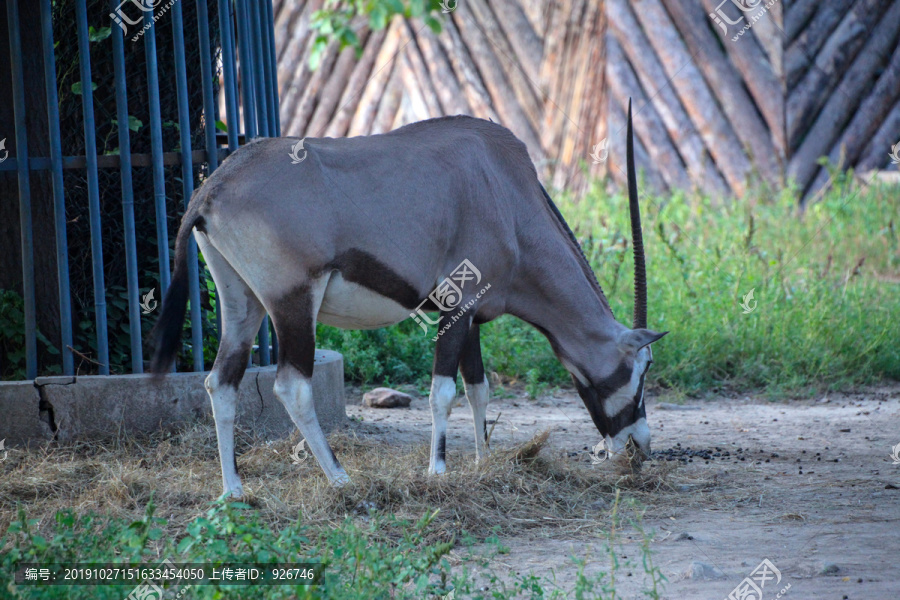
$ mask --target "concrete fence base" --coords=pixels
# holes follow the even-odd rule
[[[70,376],[40,377],[32,381],[0,382],[0,440],[5,439],[8,446],[54,440],[66,441],[124,433],[151,432],[211,414],[211,404],[203,383],[208,373],[172,373],[159,383],[155,383],[150,375]],[[273,390],[276,366],[248,369],[241,383],[237,411],[237,424],[250,429],[259,436],[270,439],[285,436],[296,429]],[[326,433],[346,419],[342,356],[336,352],[317,349],[312,387],[318,419]]]

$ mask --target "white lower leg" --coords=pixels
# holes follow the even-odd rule
[[[274,390],[276,395],[283,404],[289,415],[302,434],[308,447],[331,482],[337,485],[342,485],[349,482],[349,478],[334,454],[327,441],[316,416],[310,380],[302,375],[291,367],[279,367]]]
[[[234,425],[237,397],[237,390],[229,385],[219,385],[217,375],[214,370],[207,378],[205,384],[211,400],[216,429],[224,492],[223,495],[239,499],[243,494],[241,482],[236,469],[234,438]]]
[[[490,392],[489,385],[486,379],[483,382],[475,384],[466,384],[465,389],[468,402],[472,411],[474,424],[476,459],[480,461],[487,456],[489,449],[487,442],[486,419],[486,409],[490,399]]]
[[[432,429],[431,448],[429,467],[429,474],[443,474],[446,470],[446,445],[447,423],[453,402],[456,396],[456,384],[454,378],[446,376],[434,376],[432,383],[430,397],[433,425]]]

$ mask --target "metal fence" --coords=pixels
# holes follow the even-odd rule
[[[24,317],[25,377],[31,379],[46,371],[72,375],[83,371],[110,374],[111,357],[118,370],[141,374],[144,365],[143,338],[155,315],[147,315],[148,294],[141,294],[140,279],[152,278],[162,298],[170,282],[170,238],[195,187],[239,144],[257,136],[280,136],[272,9],[271,0],[73,0],[63,1],[39,0],[40,51],[30,54],[22,32],[33,30],[19,12],[35,14],[37,6],[6,0],[14,129],[6,158],[0,162],[0,177],[16,175],[17,185]],[[45,177],[52,197],[53,242],[41,239],[40,252],[54,242],[58,301],[58,340],[40,335],[36,307],[34,227],[32,181]],[[218,334],[218,308],[213,287],[192,238],[189,251],[190,291],[190,335],[185,337],[193,371],[205,370],[204,349]],[[25,65],[42,62],[46,117],[37,128],[29,94],[34,94]],[[258,360],[263,366],[271,363],[269,319],[260,328]],[[90,249],[70,244],[70,234],[83,232]],[[51,350],[39,363],[39,340]],[[46,156],[34,156],[29,147],[47,148]],[[77,282],[90,280],[92,290],[81,290]]]

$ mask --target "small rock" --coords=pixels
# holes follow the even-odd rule
[[[702,579],[710,580],[711,579],[721,579],[726,577],[723,571],[713,565],[699,561],[693,561],[685,574],[686,578],[697,580]]]
[[[837,564],[825,562],[823,563],[819,572],[820,575],[833,575],[837,574],[840,570]]]
[[[408,407],[412,401],[412,397],[408,394],[390,388],[380,387],[372,390],[364,394],[363,399],[363,405],[373,408],[387,408]]]

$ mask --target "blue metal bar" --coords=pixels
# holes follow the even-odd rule
[[[109,375],[108,336],[102,246],[102,235],[100,213],[97,155],[90,60],[89,37],[87,19],[86,0],[76,0],[76,18],[82,91],[87,183],[88,188],[94,297],[98,360],[100,374]]]
[[[36,313],[33,251],[33,238],[30,187],[30,174],[28,168],[28,152],[25,107],[24,75],[22,59],[18,6],[16,1],[8,0],[7,5],[13,98],[16,146],[18,162],[17,175],[18,179],[20,228],[22,260],[26,355],[26,379],[34,379],[37,375]]]
[[[151,26],[143,32],[147,65],[148,105],[150,121],[149,123],[150,131],[155,213],[161,296],[164,296],[170,284],[168,231],[167,222],[165,180],[163,161],[163,149],[157,55],[156,48],[155,27]],[[152,22],[154,16],[152,8],[145,13],[144,18]]]
[[[41,0],[41,20],[45,89],[47,105],[52,186],[54,202],[54,213],[61,341],[62,370],[64,375],[74,375],[73,346],[73,338],[67,239],[59,109],[51,12],[51,0]]]
[[[269,119],[269,100],[268,95],[267,50],[265,49],[268,44],[264,25],[262,0],[249,0],[250,15],[252,20],[253,29],[256,34],[252,36],[253,46],[253,66],[258,128],[260,136],[267,137],[271,135]]]
[[[129,120],[127,97],[123,33],[120,27],[111,27],[117,113],[120,166],[125,243],[125,249],[131,356],[132,373],[143,373],[141,322],[139,303],[139,291],[132,171]],[[117,9],[117,0],[110,0],[112,11]]]
[[[270,135],[277,137],[281,137],[280,120],[280,105],[278,91],[277,60],[276,55],[274,27],[274,17],[273,8],[271,0],[262,0],[266,11],[267,22],[268,26],[266,30],[268,35],[268,63],[270,67],[270,88],[269,92],[270,96],[270,108],[269,113],[271,121],[270,128]],[[276,344],[273,336],[273,351]]]
[[[171,12],[173,31],[174,51],[179,128],[182,157],[182,177],[184,204],[186,209],[193,192],[193,167],[191,159],[191,127],[189,115],[182,9],[181,3],[176,1],[172,6]],[[199,286],[199,271],[196,240],[190,235],[188,247],[188,268],[193,367],[195,371],[204,371],[203,348],[203,338]]]
[[[257,128],[254,92],[255,87],[252,54],[252,43],[250,39],[248,0],[235,0],[237,24],[239,33],[238,40],[238,47],[240,59],[240,85],[243,104],[244,133],[248,140],[257,137]]]
[[[204,113],[205,135],[205,143],[207,154],[208,171],[210,175],[217,167],[218,161],[216,139],[216,129],[215,106],[213,94],[213,72],[211,60],[207,0],[197,0],[198,32],[198,40],[200,52],[200,60]],[[221,340],[221,304],[216,293],[215,309],[216,325],[216,337]]]
[[[240,126],[237,104],[237,83],[234,44],[232,0],[218,0],[220,33],[222,48],[223,80],[226,108],[226,122],[229,150],[233,152],[238,147],[238,133]]]

